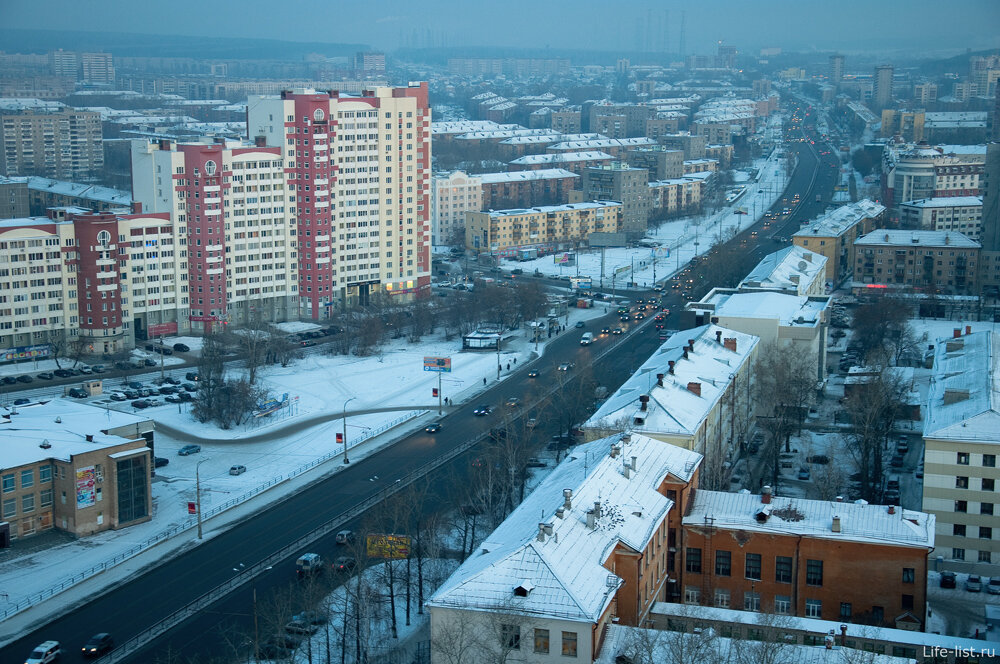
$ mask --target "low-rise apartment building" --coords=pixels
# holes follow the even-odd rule
[[[854,280],[856,287],[911,288],[933,293],[966,294],[976,293],[980,244],[957,232],[890,229],[877,229],[855,241],[855,255]]]
[[[855,203],[842,206],[825,214],[792,235],[793,244],[822,255],[827,258],[825,279],[833,285],[852,275],[854,266],[854,241],[877,226],[882,226],[887,212],[884,206],[869,199],[864,199]]]
[[[549,168],[551,169],[526,170],[501,173],[488,173],[477,176],[481,183],[481,207],[477,210],[505,209],[569,203],[569,192],[575,189],[580,181],[580,176],[562,168]]]
[[[673,179],[653,181],[648,183],[650,197],[651,215],[662,217],[700,209],[704,195],[706,178],[695,175]]]
[[[979,196],[962,196],[958,197],[940,197],[921,199],[905,202],[900,205],[900,225],[905,228],[910,228],[939,231],[952,231],[960,233],[976,241],[980,239],[982,220],[983,199]]]
[[[700,455],[641,435],[607,437],[579,446],[502,522],[429,599],[432,660],[437,661],[492,661],[498,653],[516,654],[519,662],[593,661],[597,656],[607,624],[641,625],[653,604],[665,597],[670,571],[667,551],[676,543],[676,527],[698,479]]]
[[[651,147],[656,145],[656,141],[645,137],[637,137],[633,138],[606,138],[583,140],[566,141],[549,146],[546,151],[553,154],[562,153],[570,153],[586,151],[599,151],[607,153],[618,159],[624,159],[628,150],[643,147]],[[593,129],[590,131],[598,131]]]
[[[825,295],[826,289],[825,281],[827,257],[798,246],[792,245],[764,257],[738,286],[739,290],[759,289],[776,291],[799,296]]]
[[[835,502],[773,496],[767,486],[761,495],[698,490],[684,518],[680,546],[683,556],[679,581],[685,603],[847,622],[863,622],[919,631],[924,627],[927,587],[928,555],[935,547],[935,516],[926,513],[864,503]]]
[[[586,151],[528,155],[508,162],[511,171],[550,169],[564,169],[580,176],[583,170],[590,166],[598,166],[611,163],[615,159],[611,154],[601,151]]]
[[[1000,334],[986,331],[962,335],[957,329],[955,337],[935,343],[933,373],[927,399],[924,429],[924,454],[923,509],[936,517],[937,554],[945,558],[945,567],[958,571],[993,576],[1000,574],[1000,529],[995,518],[1000,511],[996,492],[1000,477],[997,461],[1000,448],[997,432],[1000,428],[1000,371],[997,366],[1000,355]]]
[[[566,205],[467,213],[466,226],[466,248],[479,252],[489,252],[495,255],[505,256],[518,248],[541,246],[552,248],[573,247],[585,242],[590,234],[595,232],[616,233],[621,232],[622,205],[618,202],[594,201]]]

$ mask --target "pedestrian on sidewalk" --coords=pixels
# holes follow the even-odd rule
[[[515,357],[513,360],[515,367],[517,363],[517,358]]]
[[[487,378],[485,377],[484,376],[483,381],[484,387],[487,383]]]
[[[507,367],[507,371],[510,371],[511,369],[511,364],[508,360]]]

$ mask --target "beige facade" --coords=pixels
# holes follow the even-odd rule
[[[871,230],[886,218],[886,207],[867,199],[839,208],[810,223],[792,236],[793,244],[827,257],[825,280],[835,284],[853,273],[855,251],[854,246],[855,240]]]
[[[481,178],[469,175],[460,170],[451,173],[435,176],[432,180],[432,207],[431,220],[433,244],[439,246],[464,244],[465,216],[468,211],[482,211],[483,194]]]
[[[22,175],[35,175],[58,178],[77,179],[92,177],[98,174],[104,163],[104,153],[100,113],[68,109],[54,112],[38,112],[31,110],[0,112],[0,169],[7,176]]]
[[[900,205],[900,221],[902,227],[929,230],[958,232],[978,242],[981,234],[983,199],[979,197],[940,197],[905,202]]]
[[[648,184],[650,194],[652,214],[656,216],[669,216],[700,208],[706,180],[702,178],[679,178],[652,182]]]
[[[931,293],[969,294],[976,293],[980,245],[959,233],[940,231],[877,229],[855,241],[854,281],[857,286],[875,284],[891,288],[908,287]]]
[[[622,207],[621,203],[597,201],[526,209],[502,210],[490,212],[469,212],[466,216],[466,248],[479,252],[496,252],[515,247],[524,247],[541,244],[570,245],[585,243],[589,234],[596,232],[616,233],[622,231]]]

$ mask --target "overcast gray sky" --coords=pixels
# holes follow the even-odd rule
[[[0,17],[8,27],[192,35],[277,38],[295,41],[359,42],[390,50],[402,45],[484,45],[491,46],[624,49],[647,44],[657,50],[677,51],[683,10],[686,53],[709,53],[720,38],[747,52],[771,45],[791,50],[931,50],[1000,48],[1000,0],[687,0],[423,0],[351,0],[169,0],[0,0]]]

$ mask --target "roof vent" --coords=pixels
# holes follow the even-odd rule
[[[533,584],[526,580],[520,583],[513,591],[515,596],[522,597],[527,597],[531,591],[534,587]]]
[[[572,497],[573,493],[572,489],[567,488],[563,490],[564,501],[563,508],[568,511],[572,509]]]
[[[770,504],[772,495],[772,488],[770,485],[766,485],[762,488],[761,499],[761,504]]]
[[[839,515],[834,515],[832,519],[832,532],[837,533],[841,533],[841,519]]]
[[[755,519],[758,523],[765,523],[768,519],[771,513],[772,509],[772,505],[765,505],[756,512]]]
[[[57,416],[55,420],[55,423],[62,423],[61,416]]]
[[[536,538],[537,542],[544,542],[546,538],[545,525],[547,525],[543,523],[538,523],[538,532]]]
[[[601,503],[599,500],[594,502],[594,509],[596,519],[601,517]]]
[[[85,434],[85,440],[88,442],[92,442],[94,441],[94,437],[93,434]]]
[[[566,511],[564,507],[560,507],[556,509],[555,513],[556,517],[561,519],[565,518],[565,513]]]
[[[51,443],[46,439],[42,439],[44,440],[40,443],[39,447],[43,449],[48,449],[52,447]]]

